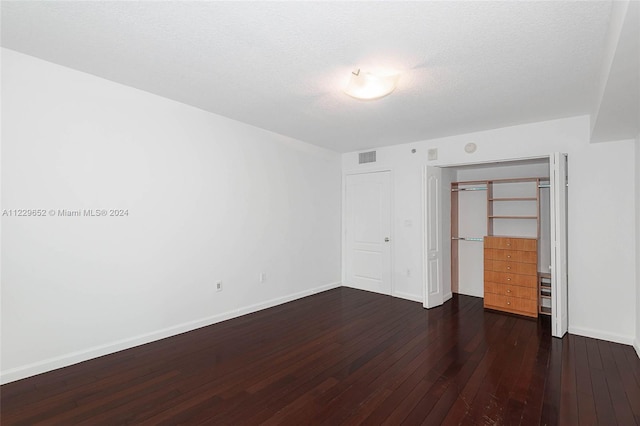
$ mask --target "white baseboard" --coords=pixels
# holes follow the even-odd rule
[[[463,292],[462,292],[458,291],[457,294],[462,295],[479,298],[484,298],[484,293]]]
[[[570,326],[568,331],[571,334],[592,338],[618,343],[629,345],[634,345],[634,337],[630,336],[615,334],[587,328],[575,327]]]
[[[342,286],[345,287],[360,290],[375,294],[379,294],[392,297],[396,297],[393,295],[377,291],[372,290],[368,288],[357,286],[359,285],[344,283],[343,281]]]
[[[99,357],[169,337],[244,315],[262,310],[338,287],[342,284],[338,282],[324,285],[260,303],[236,309],[216,315],[184,323],[156,331],[102,345],[92,347],[84,350],[72,352],[67,354],[7,370],[0,373],[0,384],[4,384]]]
[[[640,341],[638,339],[634,339],[634,341],[633,346],[639,358],[640,358]]]
[[[417,295],[409,293],[401,292],[397,291],[393,291],[393,292],[390,296],[404,299],[417,302],[422,303],[423,301],[422,295]],[[352,284],[344,284],[343,282],[342,286],[359,290],[368,291],[372,293],[381,294],[385,293],[380,293],[367,289],[361,288]]]
[[[340,287],[342,283],[336,282],[338,283],[332,283],[317,287],[290,295],[247,306],[237,310],[237,316],[240,316],[255,312],[272,307],[295,300],[312,295],[329,290]]]
[[[392,296],[404,299],[421,303],[423,303],[423,299],[422,295],[418,295],[396,291]]]
[[[424,303],[423,296],[421,295],[417,295],[409,293],[402,292],[396,291],[392,296],[404,299],[421,303]],[[443,299],[444,303],[452,298],[452,293],[449,293],[444,295]]]

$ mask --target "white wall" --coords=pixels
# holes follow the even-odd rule
[[[636,207],[636,285],[636,325],[634,346],[639,357],[640,357],[640,260],[637,259],[640,257],[640,134],[636,137],[635,156],[636,171],[635,175],[636,179],[635,183]]]
[[[591,141],[598,142],[635,138],[640,129],[640,54],[640,1],[619,0],[612,3],[611,14],[603,51],[601,67],[597,77],[596,84],[597,91],[592,109],[591,134]]]
[[[2,217],[2,382],[9,381],[180,332],[340,285],[340,155],[125,86],[3,49],[2,54],[2,209],[128,209],[129,217]],[[223,292],[214,291],[215,280],[223,281]],[[259,273],[267,273],[266,283],[259,283]]]
[[[422,168],[428,164],[438,166],[543,156],[553,152],[564,152],[569,154],[569,205],[568,209],[569,245],[569,323],[571,332],[630,344],[633,340],[636,319],[635,286],[636,255],[633,231],[635,218],[634,175],[634,142],[630,140],[600,144],[589,144],[589,116],[576,117],[498,129],[377,149],[378,163],[358,166],[356,153],[342,154],[343,173],[370,168],[388,167],[394,170],[395,235],[392,240],[395,260],[393,282],[395,295],[416,299],[422,299],[422,229],[408,229],[402,225],[408,220],[415,224],[421,224],[421,184]],[[426,161],[428,148],[438,148],[438,160]],[[473,155],[464,152],[464,144],[475,142],[479,147]],[[421,271],[409,277],[403,272],[407,270]]]

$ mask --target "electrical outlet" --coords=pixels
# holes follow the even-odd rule
[[[216,290],[217,292],[221,292],[223,288],[222,287],[222,281],[217,281],[216,284]]]
[[[260,272],[259,278],[259,282],[262,283],[266,282],[266,273],[262,272],[261,274]]]

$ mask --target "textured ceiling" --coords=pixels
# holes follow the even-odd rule
[[[612,2],[512,2],[38,2],[2,2],[2,46],[207,110],[231,118],[324,147],[344,152],[580,114],[590,113]],[[357,101],[341,92],[354,68],[370,69],[391,68],[403,73],[395,93],[378,101]]]

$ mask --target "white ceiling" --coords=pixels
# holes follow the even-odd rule
[[[590,113],[611,9],[610,1],[492,2],[112,2],[2,1],[2,46],[175,100],[272,131],[341,152],[371,148],[524,123]],[[350,72],[354,69],[394,68],[403,74],[396,92],[378,101],[357,101],[341,92]]]

